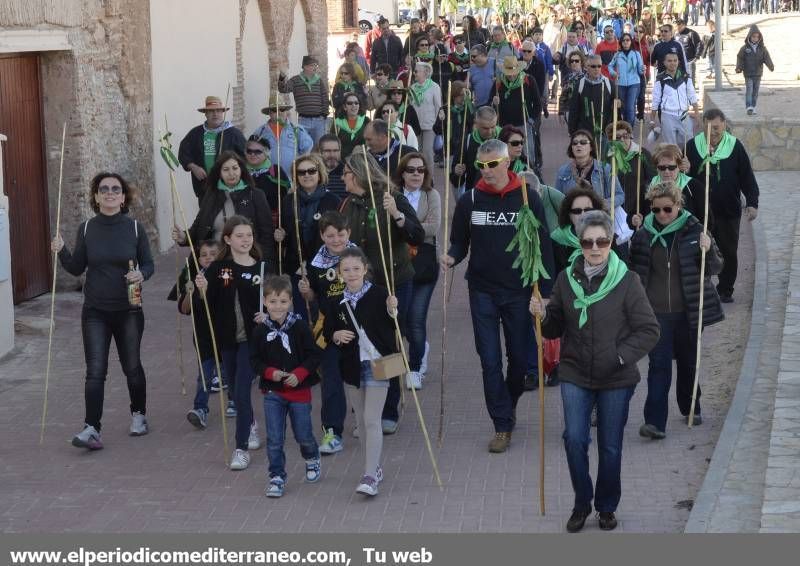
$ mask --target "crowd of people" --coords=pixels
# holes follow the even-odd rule
[[[199,430],[209,427],[209,395],[225,395],[224,418],[235,419],[235,447],[228,467],[245,470],[262,441],[252,402],[253,381],[262,393],[268,462],[267,497],[282,497],[287,487],[285,432],[288,418],[305,464],[305,482],[320,480],[322,457],[344,450],[346,416],[352,409],[364,464],[356,492],[375,497],[382,481],[382,436],[399,430],[401,388],[424,389],[430,347],[426,316],[441,273],[464,261],[476,350],[480,359],[485,402],[494,430],[487,450],[499,454],[509,449],[522,393],[538,387],[534,317],[541,317],[543,339],[560,342],[560,355],[551,361],[546,386],[560,386],[565,421],[564,444],[576,500],[566,530],[580,531],[594,504],[602,530],[614,529],[621,488],[622,443],[629,403],[640,377],[636,362],[648,355],[647,395],[640,435],[657,441],[666,437],[673,359],[677,360],[676,398],[682,416],[701,424],[700,390],[694,391],[697,329],[724,320],[723,303],[733,302],[740,219],[757,217],[759,189],[744,147],[728,130],[722,111],[706,109],[697,135],[687,114],[696,104],[695,63],[711,44],[686,27],[686,13],[696,22],[700,1],[658,13],[626,3],[599,11],[579,0],[529,14],[497,16],[488,29],[474,16],[465,16],[459,33],[446,17],[434,25],[414,20],[403,42],[383,19],[362,45],[348,41],[331,89],[313,56],[304,56],[299,74],[280,73],[277,91],[293,94],[293,106],[274,94],[262,112],[268,119],[248,137],[225,119],[228,108],[212,95],[197,109],[205,119],[181,140],[177,159],[190,176],[200,209],[190,226],[175,226],[172,239],[194,253],[170,297],[192,321],[199,362],[196,393],[186,420]],[[81,226],[72,252],[57,234],[51,243],[65,269],[76,275],[86,272],[82,326],[86,356],[85,427],[72,439],[75,446],[100,450],[103,392],[111,337],[115,339],[131,397],[131,435],[147,434],[145,376],[139,352],[145,317],[134,292],[154,271],[145,230],[126,214],[134,189],[117,173],[99,173],[89,188],[96,215]],[[525,203],[534,214],[544,278],[539,281],[540,299],[522,281],[515,253],[507,251],[518,229],[514,221]],[[552,179],[543,179],[541,120],[552,110],[564,119],[569,136],[565,160]],[[771,60],[756,29],[749,34],[741,68],[752,76]],[[447,175],[455,202],[450,233],[442,235],[444,188],[433,183],[436,165]],[[652,85],[651,130],[662,135],[652,154],[641,143],[647,84]],[[312,424],[311,388],[321,382],[322,437],[317,441]],[[596,486],[589,473],[588,448],[592,424],[596,425],[599,459]],[[748,108],[755,107],[759,81],[748,81]],[[403,371],[386,369],[400,354]]]

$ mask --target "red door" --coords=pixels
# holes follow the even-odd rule
[[[0,55],[0,132],[6,135],[8,140],[4,145],[4,190],[9,199],[10,213],[10,230],[13,296],[15,304],[47,292],[50,285],[49,216],[43,149],[43,136],[38,55],[33,54]]]

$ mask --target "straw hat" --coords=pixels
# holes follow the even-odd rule
[[[222,101],[219,97],[215,96],[207,96],[205,99],[205,103],[204,107],[198,108],[197,110],[204,113],[210,110],[221,110],[225,111],[229,110],[229,107],[225,107]]]
[[[503,60],[503,65],[502,69],[504,74],[517,74],[523,70],[523,63],[519,61],[513,56],[506,56]]]
[[[277,90],[273,90],[270,95],[270,97],[268,105],[261,109],[261,113],[268,114],[272,111],[284,111],[292,109],[294,107],[290,104],[287,104],[282,101],[279,96]]]
[[[382,91],[387,93],[398,92],[405,93],[407,89],[402,81],[398,80],[392,80],[394,81],[389,81],[386,87],[381,88]]]

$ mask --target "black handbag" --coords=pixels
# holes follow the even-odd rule
[[[436,244],[423,243],[418,246],[409,246],[412,265],[415,272],[413,282],[421,284],[430,283],[436,281],[438,276],[439,266],[436,251]]]

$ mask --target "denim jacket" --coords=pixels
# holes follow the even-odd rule
[[[280,138],[280,166],[285,171],[291,171],[292,163],[296,156],[302,155],[310,152],[314,143],[304,127],[293,124],[288,124],[281,129]],[[270,158],[273,163],[278,163],[278,145],[273,131],[266,122],[253,133],[267,140],[270,145]]]
[[[626,87],[640,84],[640,75],[644,74],[644,65],[640,53],[634,50],[630,50],[627,55],[623,51],[618,51],[614,56],[608,67],[611,77],[615,79],[620,87]]]
[[[591,178],[591,183],[596,193],[608,203],[610,208],[611,190],[611,165],[606,163],[604,167],[596,160],[594,160]],[[565,194],[576,185],[576,180],[573,175],[573,165],[571,160],[559,168],[556,175],[555,184],[555,188],[559,191]],[[615,178],[615,207],[624,205],[625,199],[624,191],[618,179],[619,178]],[[604,170],[604,175],[600,173]]]

